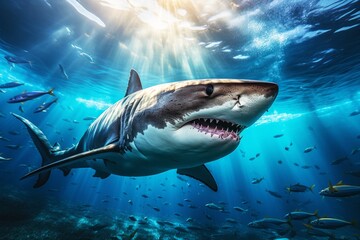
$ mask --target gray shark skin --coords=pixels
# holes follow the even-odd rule
[[[105,178],[112,174],[127,176],[143,176],[156,174],[177,168],[177,173],[189,176],[202,182],[216,192],[218,188],[216,182],[211,174],[204,164],[218,159],[234,151],[241,141],[240,133],[256,121],[272,104],[278,94],[278,86],[274,83],[232,79],[213,79],[193,80],[162,84],[147,89],[143,89],[138,75],[135,70],[131,70],[128,86],[125,97],[104,111],[89,127],[76,146],[67,150],[60,150],[58,145],[51,146],[43,133],[33,124],[23,117],[13,114],[17,118],[24,123],[39,152],[43,159],[42,167],[25,175],[22,179],[35,175],[39,175],[35,187],[39,187],[45,184],[49,177],[51,169],[60,168],[66,176],[72,168],[93,168],[96,172],[95,177]]]

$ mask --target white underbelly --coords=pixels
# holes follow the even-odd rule
[[[131,143],[132,151],[128,151],[122,154],[118,153],[110,153],[103,159],[87,160],[87,166],[94,169],[94,170],[117,175],[126,176],[144,176],[156,174],[172,169],[159,163],[161,159],[155,160],[147,158],[141,154],[133,144]]]

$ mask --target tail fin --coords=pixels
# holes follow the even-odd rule
[[[312,225],[303,223],[304,226],[309,230],[310,230],[314,227]]]
[[[314,212],[314,216],[319,219],[320,217],[318,213],[318,210],[315,210]]]
[[[309,189],[312,193],[315,186],[315,184],[314,184],[310,186]]]
[[[48,91],[48,95],[49,94],[53,96],[55,96],[53,92],[54,92],[54,88],[52,88]]]
[[[293,227],[293,225],[291,221],[292,221],[291,217],[287,219],[287,224],[291,227]]]
[[[16,114],[12,113],[11,114],[22,122],[26,127],[34,143],[42,158],[42,166],[52,163],[54,155],[51,152],[52,147],[46,137],[41,130],[32,123],[26,119]],[[50,171],[46,172],[45,172],[38,175],[38,179],[33,187],[38,188],[44,185],[48,180],[50,176]]]

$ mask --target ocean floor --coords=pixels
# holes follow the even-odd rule
[[[95,210],[92,206],[87,204],[79,205],[74,205],[60,201],[54,197],[43,198],[31,191],[18,190],[14,187],[2,187],[0,197],[0,240],[20,240],[24,239],[53,240],[73,239],[80,240],[105,239],[116,240],[142,240],[157,239],[155,240],[186,239],[201,240],[205,239],[216,240],[226,240],[247,239],[251,240],[264,239],[329,239],[313,236],[310,238],[301,232],[292,231],[281,236],[274,232],[250,229],[246,226],[239,224],[232,226],[227,225],[217,226],[206,225],[206,226],[170,221],[166,219],[156,219],[149,216],[139,216],[124,214],[115,214],[110,211],[105,211]],[[355,235],[347,237],[339,237],[335,239],[360,239]]]

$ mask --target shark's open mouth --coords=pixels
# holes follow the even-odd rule
[[[187,123],[187,124],[192,126],[197,129],[199,130],[197,131],[203,132],[206,134],[210,134],[211,137],[215,137],[215,136],[222,139],[228,138],[232,138],[234,140],[239,141],[240,139],[239,135],[243,129],[247,128],[246,127],[238,124],[222,120],[216,119],[203,118],[199,118],[191,121]]]

